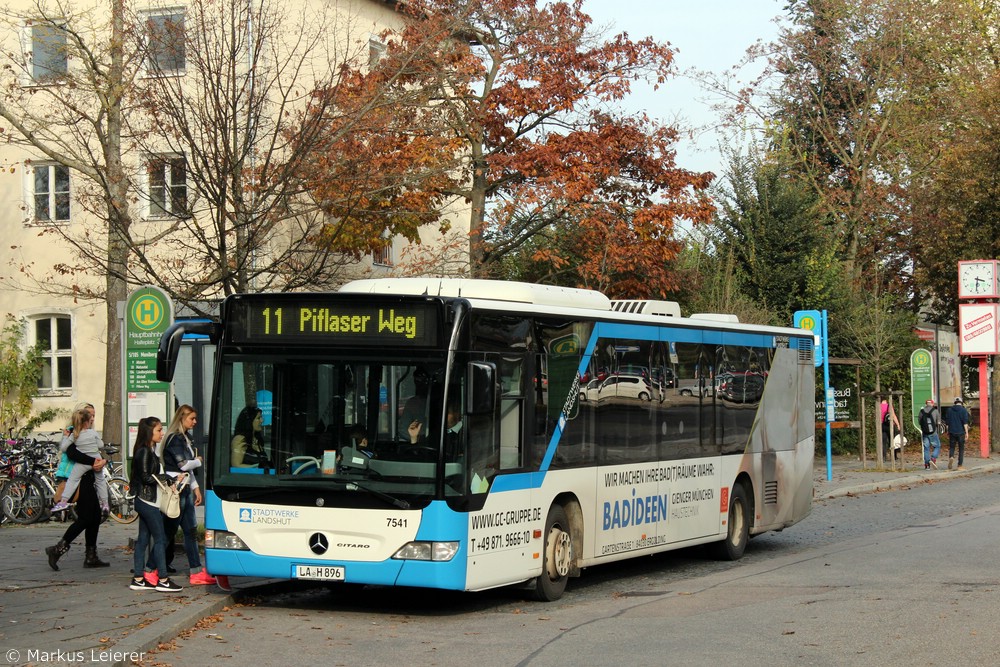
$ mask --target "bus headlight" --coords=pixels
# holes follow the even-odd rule
[[[225,531],[209,530],[205,530],[205,547],[208,548],[238,550],[250,550],[247,546],[238,536],[233,533]]]
[[[393,555],[393,559],[433,561],[444,562],[452,560],[460,547],[458,542],[410,542],[403,546]]]

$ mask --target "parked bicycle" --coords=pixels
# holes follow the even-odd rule
[[[0,491],[0,507],[3,520],[21,524],[30,524],[50,517],[57,487],[54,474],[60,456],[57,442],[25,438],[7,439],[7,446],[0,455],[0,477],[3,481]],[[102,471],[107,480],[110,512],[108,517],[119,523],[130,524],[138,518],[128,480],[122,473],[122,462],[109,461]],[[72,505],[68,511],[54,515],[62,520],[72,520],[74,511]],[[106,456],[110,457],[119,452],[117,445],[110,444],[105,447]]]
[[[102,469],[107,481],[110,511],[110,518],[118,523],[128,524],[133,522],[139,517],[135,509],[135,497],[130,490],[129,480],[123,475],[123,465],[121,461],[115,462],[112,457],[120,451],[119,446],[109,443],[105,448],[105,452],[109,459],[109,463]]]
[[[29,524],[40,520],[48,515],[48,511],[55,493],[55,485],[52,476],[52,459],[58,448],[53,448],[50,443],[41,443],[29,438],[12,438],[7,440],[7,448],[2,457],[5,480],[0,495],[0,509],[7,520],[20,524]]]

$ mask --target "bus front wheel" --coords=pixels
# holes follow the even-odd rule
[[[749,538],[749,530],[751,518],[750,505],[745,486],[741,484],[735,484],[730,495],[726,538],[721,542],[715,544],[715,556],[722,560],[739,560],[744,554]]]
[[[565,590],[573,560],[573,543],[571,530],[566,512],[561,505],[553,505],[549,510],[545,525],[543,552],[543,571],[536,580],[534,598],[540,601],[553,601],[559,599]]]

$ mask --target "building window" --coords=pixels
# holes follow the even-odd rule
[[[372,252],[373,264],[384,266],[393,266],[392,241],[388,228],[382,233],[383,242],[382,246]]]
[[[67,37],[65,29],[61,26],[50,23],[38,23],[30,25],[30,63],[31,81],[39,83],[47,83],[59,79],[67,74],[68,69],[67,46]]]
[[[157,156],[151,158],[147,164],[148,199],[149,203],[148,218],[182,217],[187,214],[186,159],[181,156]]]
[[[185,15],[180,9],[146,14],[146,67],[149,72],[155,74],[174,74],[184,71],[186,54]]]
[[[66,392],[73,388],[72,331],[70,316],[41,316],[33,319],[33,343],[40,351],[43,362],[42,372],[38,382],[39,390],[44,393]]]
[[[33,182],[33,219],[37,222],[64,222],[70,220],[70,179],[68,167],[54,164],[36,164],[32,166]]]

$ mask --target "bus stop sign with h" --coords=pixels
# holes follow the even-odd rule
[[[830,386],[828,353],[827,349],[828,331],[827,311],[809,310],[795,312],[793,316],[793,326],[812,331],[814,338],[814,364],[818,367],[822,365],[824,370],[823,379],[823,394],[825,398],[825,438],[827,465],[827,481],[832,480],[831,422],[835,421],[835,411],[836,401],[833,388]]]

